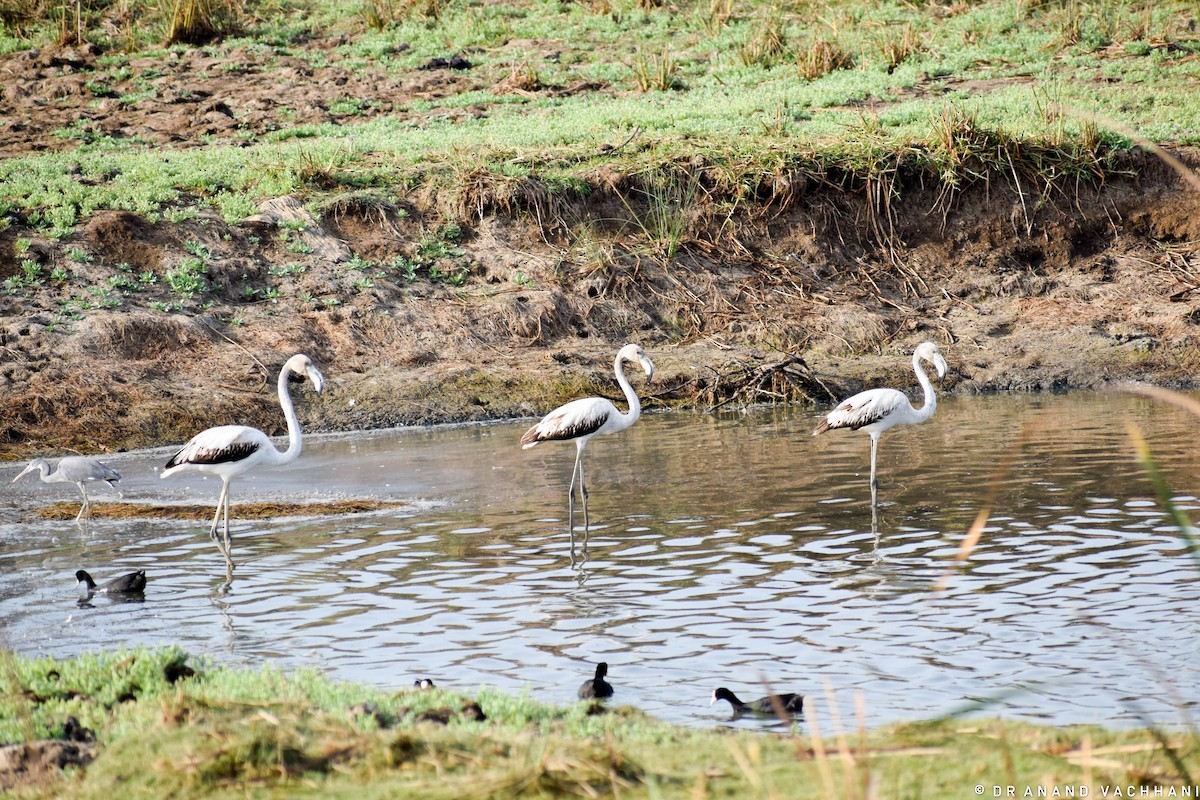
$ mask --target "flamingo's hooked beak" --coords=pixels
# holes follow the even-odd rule
[[[947,372],[947,364],[939,352],[935,357],[934,365],[939,379],[939,381],[944,378]]]
[[[655,369],[653,362],[646,356],[642,356],[639,360],[644,371],[647,376],[647,382],[648,384],[652,382],[654,377]]]
[[[306,371],[309,378],[313,385],[316,392],[319,393],[323,392],[324,380],[322,373],[314,366],[310,366]]]

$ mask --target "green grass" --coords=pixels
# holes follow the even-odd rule
[[[5,655],[0,659],[0,741],[16,742],[60,735],[68,715],[95,733],[99,747],[94,763],[51,784],[17,790],[14,796],[137,797],[323,797],[456,798],[463,797],[798,798],[865,797],[938,799],[974,796],[976,786],[1047,786],[1105,786],[1178,786],[1200,767],[1195,734],[1035,726],[994,720],[950,720],[902,725],[863,734],[826,715],[822,698],[809,698],[817,710],[788,734],[672,727],[619,704],[592,715],[586,703],[558,708],[484,688],[468,696],[448,690],[390,692],[334,681],[309,671],[285,674],[273,669],[234,669],[193,662],[197,675],[168,684],[164,668],[188,660],[177,648],[83,656],[63,661]],[[468,700],[476,700],[488,718],[479,722],[457,712]],[[422,721],[422,713],[450,709],[448,724]],[[817,719],[825,739],[815,738]]]
[[[1092,125],[1077,109],[1098,115],[1157,142],[1200,143],[1200,107],[1193,98],[1200,67],[1200,34],[1187,29],[1188,4],[1086,1],[1064,3],[986,2],[950,7],[935,16],[925,6],[896,3],[746,3],[714,16],[711,3],[695,2],[643,10],[629,3],[445,3],[434,17],[390,2],[392,23],[373,28],[330,2],[294,0],[285,4],[248,3],[238,36],[207,46],[214,53],[252,46],[276,56],[334,61],[401,74],[431,58],[469,49],[480,84],[490,87],[524,63],[549,86],[600,80],[609,89],[570,96],[499,94],[482,87],[410,104],[391,116],[370,115],[371,103],[345,98],[334,101],[337,123],[289,125],[244,148],[220,141],[179,151],[96,135],[79,125],[62,131],[69,150],[0,161],[0,203],[28,215],[32,225],[60,238],[98,209],[128,209],[154,217],[170,206],[214,206],[231,222],[252,213],[255,200],[298,191],[316,206],[339,193],[371,187],[399,196],[424,186],[450,197],[463,192],[462,176],[477,166],[498,181],[516,172],[550,186],[596,186],[596,170],[613,168],[634,174],[700,158],[719,179],[725,196],[736,201],[764,174],[786,170],[821,175],[840,169],[870,180],[873,170],[913,170],[961,181],[973,168],[940,157],[938,126],[948,113],[964,114],[995,141],[1011,142],[1024,170],[1052,179],[1109,148],[1131,146],[1125,136]],[[127,97],[144,97],[149,85],[131,80],[128,58],[167,57],[184,46],[163,49],[149,34],[116,42],[96,25],[88,34],[113,49],[101,69]],[[56,35],[55,25],[35,21],[6,28],[0,51],[44,43]],[[815,35],[835,49],[850,67],[816,71],[808,61]],[[328,38],[341,33],[346,41],[314,55],[294,43],[306,36]],[[635,146],[608,155],[603,151],[637,130]],[[488,108],[480,119],[447,116],[468,106]],[[1009,170],[984,164],[977,173],[1002,178]],[[561,53],[553,62],[541,57],[551,47]]]

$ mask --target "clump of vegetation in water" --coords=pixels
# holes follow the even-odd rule
[[[309,503],[256,502],[240,504],[238,508],[239,517],[251,519],[270,519],[288,516],[318,516],[356,514],[366,513],[402,507],[405,503],[368,500],[341,500]],[[119,519],[186,519],[203,520],[211,516],[206,508],[193,505],[166,505],[142,503],[107,502],[92,504],[92,516],[96,518]],[[73,518],[75,505],[68,502],[58,502],[38,509],[33,513],[41,519],[68,520]]]

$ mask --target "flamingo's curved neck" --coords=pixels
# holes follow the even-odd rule
[[[284,464],[296,459],[301,454],[302,446],[302,434],[298,418],[295,411],[288,384],[291,371],[286,366],[280,373],[278,381],[278,397],[286,420],[289,444],[285,451],[274,450],[275,455],[269,459],[275,464]]]
[[[641,410],[641,405],[638,397],[624,373],[622,356],[618,355],[614,363],[614,370],[617,381],[625,396],[629,407],[628,412],[620,413],[620,429],[624,429],[634,424],[640,416]]]
[[[914,409],[916,420],[919,423],[930,419],[936,410],[936,396],[931,382],[921,364],[919,355],[915,352],[912,360],[913,368],[924,395],[924,405],[919,409]]]

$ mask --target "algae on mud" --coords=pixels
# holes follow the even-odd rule
[[[471,696],[443,688],[392,693],[328,680],[317,673],[185,666],[187,655],[177,649],[93,654],[63,661],[5,655],[0,663],[0,739],[3,753],[70,735],[86,743],[89,761],[61,770],[20,771],[0,768],[0,789],[15,797],[73,796],[78,798],[187,796],[195,798],[244,796],[457,798],[552,797],[710,798],[731,796],[773,798],[885,797],[958,798],[978,793],[976,786],[1087,787],[1093,797],[1105,786],[1181,789],[1200,766],[1196,732],[1115,731],[1086,727],[1059,729],[984,719],[948,719],[864,732],[832,715],[823,697],[808,698],[809,718],[774,734],[681,728],[660,723],[626,707],[585,702],[558,709],[483,688]],[[487,719],[461,709],[476,701]]]
[[[255,502],[238,504],[237,515],[240,519],[274,519],[279,517],[341,515],[359,514],[402,507],[405,503],[360,499],[311,502],[307,503]],[[211,516],[211,506],[197,505],[167,505],[144,503],[91,503],[91,517],[98,519],[173,519],[206,520]],[[74,503],[60,502],[33,510],[34,517],[49,520],[74,520]]]

